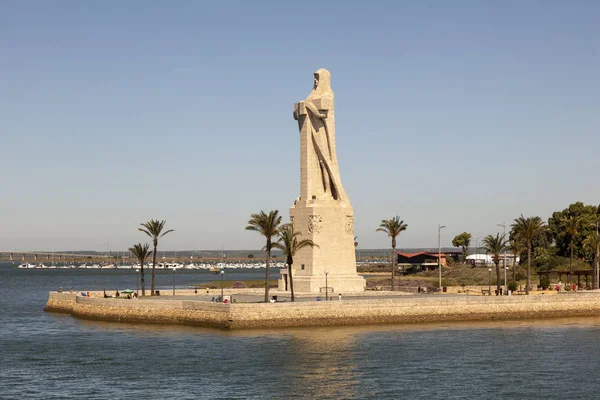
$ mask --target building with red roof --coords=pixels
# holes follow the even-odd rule
[[[438,253],[428,252],[420,252],[412,253],[396,252],[398,266],[402,268],[403,271],[417,272],[433,270],[437,269],[438,263]],[[440,260],[441,265],[446,266],[447,264],[447,257],[445,253],[441,253]]]

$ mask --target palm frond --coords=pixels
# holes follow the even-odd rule
[[[499,232],[496,236],[490,235],[485,236],[482,241],[483,248],[487,250],[490,253],[497,259],[502,252],[507,249],[507,242],[505,234],[500,235]]]
[[[173,229],[171,229],[161,234],[160,237],[161,238],[167,234],[176,231]]]
[[[158,221],[160,220],[151,219],[150,221],[139,224],[143,227],[137,229],[142,232],[156,240],[164,236],[169,233],[174,232],[172,229],[167,231],[163,232],[166,222],[166,220]]]
[[[152,254],[152,252],[148,243],[143,244],[139,243],[128,249],[129,250],[135,258],[142,264],[145,263],[146,259]]]

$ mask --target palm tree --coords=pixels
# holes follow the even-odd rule
[[[144,228],[138,228],[139,231],[143,232],[153,239],[153,258],[152,269],[151,292],[151,296],[155,295],[155,270],[158,240],[164,236],[169,233],[174,232],[172,229],[167,231],[163,232],[164,226],[166,222],[165,220],[160,221],[152,219],[145,223],[140,224]]]
[[[569,245],[570,249],[570,260],[569,264],[570,270],[569,279],[569,283],[571,283],[572,275],[573,271],[572,266],[574,246],[574,240],[578,233],[580,223],[580,219],[572,215],[563,218],[561,222],[565,223],[565,232],[569,235],[570,241]]]
[[[286,258],[286,262],[288,266],[288,272],[291,295],[291,302],[295,301],[295,297],[294,290],[292,272],[293,258],[300,249],[307,247],[311,248],[318,247],[311,239],[305,239],[297,240],[300,233],[294,230],[293,223],[281,225],[278,234],[279,237],[277,242],[272,244],[272,247],[282,250]]]
[[[271,250],[273,246],[272,239],[277,234],[281,223],[282,217],[278,215],[278,210],[271,210],[268,215],[263,210],[258,214],[252,214],[245,229],[248,230],[257,232],[266,238],[266,244],[263,250],[267,252],[266,261],[265,284],[265,302],[269,302],[269,288]]]
[[[526,218],[521,214],[519,218],[515,219],[513,224],[510,226],[513,228],[519,239],[525,243],[528,257],[527,264],[526,290],[526,294],[529,295],[530,281],[531,260],[532,242],[535,237],[544,231],[545,227],[545,224],[539,216]]]
[[[500,270],[499,266],[500,262],[500,255],[507,247],[507,242],[505,234],[500,235],[498,232],[495,237],[491,234],[484,237],[482,242],[484,249],[491,253],[493,257],[493,261],[496,266],[496,271],[497,285],[496,294],[499,295],[500,293]]]
[[[400,220],[400,216],[396,216],[389,220],[382,220],[380,227],[375,230],[387,233],[388,236],[392,238],[391,242],[392,248],[392,264],[391,287],[392,291],[395,290],[395,278],[396,254],[395,247],[396,249],[396,237],[403,231],[407,230],[407,224],[404,224],[403,220]]]
[[[509,248],[511,252],[512,252],[514,257],[513,270],[512,272],[513,276],[512,278],[513,282],[516,282],[516,269],[517,265],[516,260],[517,256],[520,256],[521,254],[525,249],[523,244],[520,240],[516,238],[512,238],[509,242]]]
[[[139,243],[128,249],[137,259],[141,266],[140,270],[141,276],[140,274],[141,282],[142,296],[145,296],[145,289],[144,268],[144,264],[151,253],[149,249],[149,244],[147,243],[143,244]]]
[[[599,289],[599,279],[598,279],[600,255],[599,253],[600,243],[600,236],[597,231],[594,231],[585,238],[583,242],[583,246],[593,255],[593,270],[592,289]]]

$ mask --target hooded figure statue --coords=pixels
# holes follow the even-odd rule
[[[302,177],[302,185],[301,196],[303,200],[316,199],[330,199],[350,203],[342,186],[336,154],[335,137],[334,96],[330,86],[330,73],[325,69],[319,69],[314,74],[314,88],[304,101],[295,104],[294,117],[298,122],[301,135],[306,134],[306,149],[301,149],[305,152],[303,161],[308,165],[302,167],[302,173],[308,175]]]

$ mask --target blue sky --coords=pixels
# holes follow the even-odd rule
[[[600,146],[600,3],[596,1],[553,2],[541,1],[306,2],[159,2],[3,1],[0,5],[0,143],[2,162],[0,250],[53,249],[124,249],[145,238],[137,230],[138,224],[151,218],[165,219],[176,232],[162,241],[165,250],[259,248],[263,243],[257,234],[243,230],[251,212],[278,208],[287,219],[289,206],[299,194],[299,140],[292,104],[308,96],[314,70],[329,68],[336,97],[337,148],[343,183],[354,207],[358,240],[362,248],[389,247],[388,238],[374,231],[381,220],[398,214],[409,226],[399,239],[398,247],[436,247],[438,223],[449,226],[442,234],[445,245],[462,230],[477,236],[497,231],[496,223],[509,222],[521,214],[545,217],[573,202],[600,203],[598,150]]]

